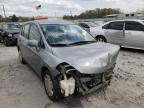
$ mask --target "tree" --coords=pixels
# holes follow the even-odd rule
[[[15,15],[11,16],[11,21],[13,22],[17,22],[18,21],[18,17],[14,14]]]
[[[96,10],[88,10],[84,12],[83,11],[80,15],[76,16],[76,15],[72,18],[75,19],[86,19],[97,18],[101,18],[107,15],[112,14],[120,14],[121,13],[120,9],[105,8],[101,9],[99,8],[94,9]],[[73,17],[71,16],[66,15],[62,18],[65,19],[70,19]]]

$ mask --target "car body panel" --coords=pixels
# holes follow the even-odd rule
[[[75,68],[80,72],[84,74],[95,74],[99,73],[104,72],[108,69],[112,67],[115,63],[117,56],[119,52],[119,46],[114,45],[106,43],[98,43],[100,42],[96,43],[84,45],[70,47],[60,48],[52,48],[53,54],[62,59],[69,64]]]
[[[101,35],[105,37],[108,43],[118,44],[119,45],[123,47],[133,48],[140,49],[144,49],[144,31],[139,31],[129,30],[125,30],[125,28],[122,30],[117,30],[107,29],[103,29],[103,25],[104,26],[112,22],[122,21],[127,22],[125,21],[130,21],[137,22],[143,25],[144,28],[144,25],[143,20],[115,20],[117,21],[112,21],[108,22],[101,26],[94,29],[93,29],[91,34],[95,37],[99,35]],[[126,26],[125,24],[124,28]]]
[[[125,31],[125,38],[123,46],[124,45],[134,47],[140,48],[140,49],[144,48],[144,31]]]

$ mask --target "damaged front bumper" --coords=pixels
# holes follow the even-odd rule
[[[107,71],[106,72],[93,75],[84,75],[78,78],[76,82],[78,83],[75,85],[79,85],[77,87],[78,92],[83,95],[88,94],[97,90],[101,88],[106,87],[110,84],[112,77],[113,73],[113,69],[114,68],[110,69]]]
[[[79,72],[72,67],[68,69],[64,68],[67,67],[68,67],[68,65],[66,66],[61,66],[64,67],[61,71],[62,71],[62,73],[59,77],[60,86],[61,88],[61,92],[64,96],[65,97],[75,94],[77,92],[82,95],[85,95],[95,91],[99,89],[105,87],[103,88],[107,87],[110,83],[112,78],[113,73],[113,69],[115,67],[112,67],[112,68],[107,70],[106,72],[94,74],[83,74]]]

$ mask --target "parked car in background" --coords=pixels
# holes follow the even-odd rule
[[[94,21],[95,24],[99,26],[103,25],[105,22],[106,21]]]
[[[2,23],[0,23],[0,42],[2,42]]]
[[[17,44],[17,37],[20,32],[21,29],[21,25],[18,23],[3,23],[1,26],[1,39],[0,37],[1,41],[2,42],[7,46]]]
[[[91,30],[91,34],[94,36],[97,41],[109,42],[110,43],[117,44],[123,47],[133,48],[138,49],[144,49],[144,20],[136,20],[138,19],[134,20],[130,19],[128,20],[121,20],[111,21],[106,23],[100,27],[96,29]]]
[[[98,25],[93,22],[86,21],[84,22],[79,22],[78,24],[88,32],[91,32],[91,29],[97,27]]]
[[[48,20],[44,21],[35,21],[29,22],[23,25],[22,31],[18,39],[18,46],[17,44],[19,54],[19,58],[22,63],[28,63],[40,77],[43,81],[46,92],[49,98],[54,101],[64,97],[70,96],[76,93],[79,93],[83,95],[90,93],[100,88],[105,87],[109,85],[112,78],[113,71],[119,51],[119,46],[107,43],[96,42],[96,40],[88,33],[79,26],[70,22],[65,21],[61,20]]]

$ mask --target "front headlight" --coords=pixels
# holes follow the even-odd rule
[[[11,37],[12,37],[12,34],[9,33],[8,36]]]

